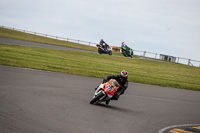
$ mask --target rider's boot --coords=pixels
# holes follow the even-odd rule
[[[106,103],[106,105],[108,105],[110,101],[111,100],[107,100]]]

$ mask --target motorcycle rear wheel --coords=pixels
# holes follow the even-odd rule
[[[122,51],[122,53],[126,58],[127,56],[126,51]]]
[[[98,53],[101,54],[102,54],[102,51],[99,47],[98,49]]]
[[[102,97],[105,95],[101,92],[89,102],[91,103],[89,104],[93,104],[94,103]]]

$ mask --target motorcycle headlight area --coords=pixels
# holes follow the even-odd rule
[[[107,85],[106,87],[109,91],[110,92],[114,91],[113,90],[112,86],[111,85]]]

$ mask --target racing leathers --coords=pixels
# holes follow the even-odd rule
[[[128,82],[127,78],[125,78],[120,75],[113,75],[111,76],[107,76],[103,79],[103,83],[107,82],[111,79],[113,79],[117,80],[118,84],[119,82],[120,87],[119,88],[111,100],[118,100],[119,96],[123,94],[124,94],[125,91],[128,87]]]
[[[107,45],[108,46],[104,41],[102,38],[99,44],[103,47],[101,48],[107,49]],[[105,45],[104,46],[104,44],[105,44]]]

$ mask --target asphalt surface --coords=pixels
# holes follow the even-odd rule
[[[23,46],[38,47],[43,48],[56,49],[67,50],[78,51],[83,52],[98,53],[96,52],[90,51],[77,49],[73,48],[59,46],[48,44],[46,44],[34,42],[19,40],[15,39],[7,38],[0,37],[0,44],[7,44],[18,45]]]
[[[122,95],[118,101],[111,101],[109,105],[101,104],[93,105],[89,104],[94,92],[94,89],[103,79],[82,76],[58,73],[36,70],[4,66],[0,66],[0,132],[5,133],[85,133],[92,133],[90,132],[100,133],[156,133],[161,129],[168,126],[184,124],[196,124],[200,123],[200,92],[171,88],[134,83],[130,83],[128,88],[124,95]]]
[[[101,104],[93,105],[89,104],[94,92],[94,88],[103,80],[99,78],[95,78],[44,71],[4,66],[0,66],[0,132],[5,133],[77,133],[91,133],[89,132],[101,133],[156,133],[161,129],[174,125],[193,124],[200,124],[200,92],[181,89],[172,88],[149,85],[134,83],[130,83],[128,88],[124,95],[122,95],[118,101],[111,101],[109,105]],[[11,39],[0,38],[0,43],[13,44],[19,45],[61,49],[68,50],[73,50],[68,48],[51,45]]]

